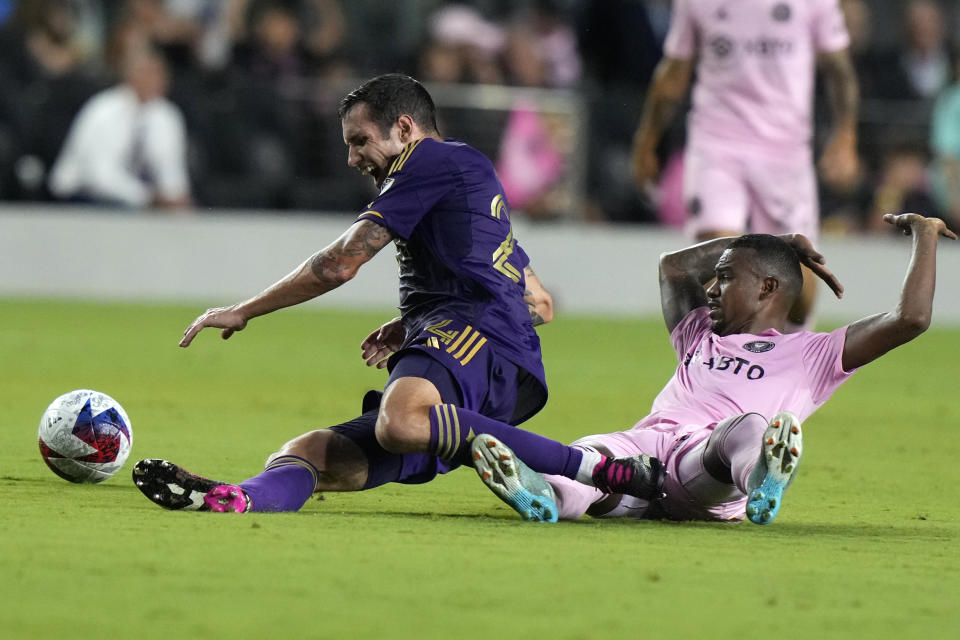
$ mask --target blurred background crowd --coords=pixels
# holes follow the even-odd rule
[[[348,167],[335,106],[341,96],[367,77],[390,71],[406,72],[426,82],[440,108],[442,134],[468,141],[494,159],[515,212],[536,220],[564,219],[682,225],[682,206],[657,207],[654,196],[634,183],[630,169],[632,139],[651,74],[661,56],[671,12],[671,0],[230,0],[0,0],[0,202],[66,201],[188,212],[219,208],[317,212],[355,210],[371,197],[370,182]],[[842,0],[860,87],[859,140],[862,173],[856,184],[841,192],[820,193],[825,232],[856,232],[878,229],[882,211],[914,210],[960,220],[960,68],[955,49],[960,2],[928,0]],[[659,150],[668,169],[684,143],[684,119],[679,117]],[[677,172],[664,171],[659,199],[676,192]],[[817,94],[818,125],[828,120],[826,98]]]

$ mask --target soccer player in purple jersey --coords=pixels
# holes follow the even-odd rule
[[[897,306],[890,312],[873,315],[828,333],[802,332],[783,334],[783,327],[802,286],[801,261],[841,296],[842,288],[807,239],[798,235],[751,235],[711,240],[660,257],[661,307],[679,363],[674,375],[654,401],[651,412],[630,430],[581,438],[574,446],[612,456],[647,454],[661,459],[668,469],[664,498],[651,500],[613,494],[556,476],[546,476],[562,519],[574,519],[586,513],[598,517],[662,518],[680,520],[737,521],[747,517],[756,524],[768,524],[778,515],[784,490],[795,477],[802,452],[801,421],[813,413],[855,370],[923,333],[930,324],[936,272],[938,236],[957,239],[941,220],[910,213],[883,218],[913,237],[913,250]],[[518,478],[539,487],[540,481],[497,437],[479,434],[472,447],[482,454],[474,465],[488,487],[501,496]],[[704,285],[714,277],[716,282],[704,291]]]
[[[390,373],[383,395],[367,394],[362,416],[329,429],[314,430],[287,443],[258,475],[237,485],[206,480],[165,461],[150,458],[135,465],[134,482],[151,500],[167,508],[200,508],[218,511],[286,511],[299,509],[314,491],[364,490],[390,482],[420,483],[470,461],[470,443],[477,433],[491,433],[517,451],[535,471],[564,476],[607,491],[649,498],[659,494],[665,473],[660,462],[645,455],[616,459],[569,446],[515,427],[543,407],[547,394],[538,338],[532,323],[543,319],[535,303],[547,297],[512,232],[507,201],[490,160],[462,142],[441,139],[437,129],[434,102],[421,84],[408,76],[389,74],[369,80],[342,100],[339,111],[350,166],[373,178],[380,192],[345,233],[275,284],[245,302],[206,311],[188,327],[179,345],[186,348],[204,327],[220,328],[224,339],[245,328],[253,318],[320,296],[351,280],[361,266],[392,241],[400,267],[400,316],[369,335],[361,346],[368,364],[385,364]],[[536,493],[547,488],[544,483],[531,490],[517,484],[508,499],[531,519],[556,519],[555,505]]]

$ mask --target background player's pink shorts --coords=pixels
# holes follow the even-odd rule
[[[685,154],[683,197],[690,215],[688,230],[692,235],[710,231],[746,232],[775,234],[788,233],[802,233],[813,241],[818,238],[819,216],[816,175],[809,149],[783,149],[781,153],[731,142],[701,141],[691,141]]]

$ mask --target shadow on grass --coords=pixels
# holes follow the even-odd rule
[[[108,483],[74,483],[54,477],[47,478],[34,477],[0,476],[0,483],[17,484],[36,486],[53,486],[57,488],[74,488],[79,491],[88,490],[106,491],[131,490],[135,488],[131,481],[128,485],[122,482],[112,481]]]
[[[650,530],[664,529],[697,531],[714,530],[720,535],[763,536],[776,539],[793,540],[799,537],[821,537],[907,539],[923,538],[938,539],[955,537],[956,531],[939,523],[919,519],[915,520],[894,522],[888,525],[818,522],[810,523],[784,522],[758,526],[746,522],[732,523],[689,521],[613,519],[594,519],[586,517],[577,520],[557,522],[554,527],[583,527],[603,529],[607,528],[621,530],[626,527]],[[339,509],[327,511],[322,510],[305,512],[304,515],[327,517],[336,516],[381,518],[386,517],[478,521],[526,526],[537,526],[543,523],[528,523],[511,514],[467,513],[446,513],[394,510],[347,510]]]

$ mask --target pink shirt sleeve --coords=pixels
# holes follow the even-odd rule
[[[678,361],[683,361],[686,354],[694,345],[700,342],[704,333],[709,331],[711,323],[708,315],[709,311],[708,307],[697,307],[687,313],[670,334],[670,341],[678,357]]]
[[[691,59],[695,56],[697,47],[697,28],[689,4],[689,0],[674,0],[670,27],[664,45],[664,52],[667,57],[685,60]]]
[[[849,36],[846,26],[844,17],[837,0],[817,0],[812,19],[813,41],[818,52],[832,52],[844,49],[849,45]]]
[[[826,401],[833,392],[856,371],[844,371],[842,365],[842,357],[847,327],[845,326],[828,333],[809,333],[803,348],[803,360],[807,373],[813,401],[819,405]]]

